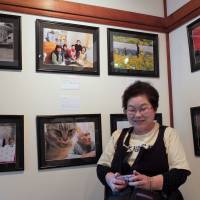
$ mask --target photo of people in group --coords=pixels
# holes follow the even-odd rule
[[[92,68],[93,66],[93,34],[89,33],[86,33],[71,31],[54,29],[50,28],[44,28],[43,31],[43,64],[50,65],[60,65],[68,67],[75,67]]]
[[[15,162],[16,146],[16,124],[12,123],[0,123],[0,164],[3,163],[11,163]]]
[[[95,157],[96,155],[95,140],[95,126],[94,122],[78,122],[74,123],[73,122],[69,123],[48,123],[44,124],[45,138],[45,158],[47,161],[58,160],[70,159],[79,158]]]

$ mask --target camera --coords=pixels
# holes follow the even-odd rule
[[[129,178],[133,175],[131,174],[129,175],[121,175],[116,178],[119,179],[129,182]]]

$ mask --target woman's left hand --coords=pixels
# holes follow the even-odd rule
[[[138,187],[136,188],[141,188],[149,190],[151,190],[151,188],[150,177],[147,176],[136,171],[135,170],[130,178],[129,176],[129,180],[128,184],[131,186]]]

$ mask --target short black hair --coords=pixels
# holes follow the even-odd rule
[[[148,82],[136,81],[128,87],[126,88],[122,96],[122,106],[125,111],[127,108],[127,104],[130,98],[142,95],[145,95],[155,111],[157,110],[158,106],[159,98],[159,94],[157,90],[149,83]]]
[[[62,46],[57,44],[55,48],[56,51],[57,48],[61,48],[62,50]]]

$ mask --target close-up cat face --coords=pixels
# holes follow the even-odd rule
[[[49,124],[46,124],[45,129],[46,127],[45,134],[45,139],[46,143],[45,145],[46,155],[45,153],[46,160],[61,160],[67,158],[68,155],[70,151],[73,146],[73,138],[76,132],[76,124],[74,123],[53,123]]]
[[[46,127],[45,139],[46,139],[47,146],[58,147],[63,148],[67,147],[72,144],[72,139],[76,131],[76,127],[75,123],[54,123],[50,124],[47,124]]]

